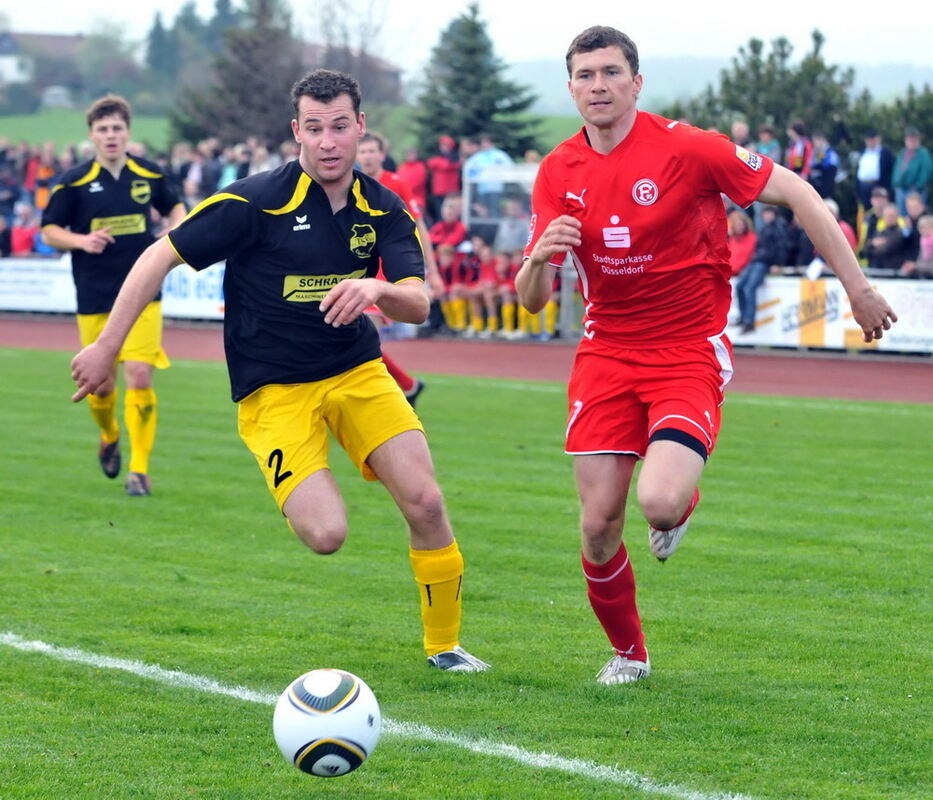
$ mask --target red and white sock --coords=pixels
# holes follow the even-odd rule
[[[655,530],[672,530],[684,524],[691,515],[696,507],[700,499],[700,493],[697,486],[694,491],[691,501],[679,521],[673,526],[671,528],[657,529]]]
[[[403,392],[408,393],[414,388],[415,383],[415,379],[403,369],[387,354],[383,352],[382,359],[389,373],[399,386]]]
[[[623,542],[617,552],[609,561],[601,565],[593,564],[581,555],[584,574],[587,582],[588,598],[593,609],[617,654],[634,660],[645,661],[647,657],[641,623],[636,604],[636,591],[634,573]]]

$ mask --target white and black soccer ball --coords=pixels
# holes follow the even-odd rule
[[[351,673],[337,669],[318,669],[306,673],[294,680],[278,699],[273,716],[273,734],[280,750],[287,761],[308,774],[323,777],[337,777],[356,770],[374,750],[381,734],[381,713],[375,695],[364,681]]]

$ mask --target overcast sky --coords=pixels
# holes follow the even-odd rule
[[[480,0],[481,17],[486,21],[498,56],[509,63],[541,58],[561,59],[572,36],[593,24],[608,24],[623,30],[635,40],[643,57],[680,55],[729,57],[752,36],[768,41],[781,35],[791,40],[797,57],[809,47],[811,30],[818,27],[826,37],[825,56],[830,63],[853,64],[911,63],[920,66],[933,66],[933,49],[930,45],[933,11],[928,3],[895,3],[886,10],[869,12],[854,0],[836,3],[813,0],[782,0],[771,4],[728,2],[721,0],[664,0],[624,4],[616,0],[588,0],[577,7],[564,1]],[[87,33],[98,19],[119,22],[130,37],[142,39],[150,28],[157,8],[162,10],[164,22],[170,23],[185,0],[51,0],[47,2],[16,0],[2,9],[15,32]],[[355,8],[384,21],[374,52],[410,71],[424,64],[444,27],[468,5],[450,0],[351,0]],[[334,0],[290,0],[295,20],[307,39],[313,39],[320,30],[315,20],[339,6]],[[201,17],[212,16],[215,0],[195,0]]]

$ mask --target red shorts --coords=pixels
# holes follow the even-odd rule
[[[618,349],[611,352],[577,352],[568,387],[569,417],[566,432],[566,453],[574,455],[610,453],[628,454],[643,458],[651,437],[662,430],[680,432],[664,438],[675,438],[684,433],[704,446],[708,455],[714,449],[720,426],[724,386],[731,380],[733,366],[731,342],[723,335],[700,343],[653,350]]]

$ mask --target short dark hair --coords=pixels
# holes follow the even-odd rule
[[[325,69],[317,69],[307,74],[293,85],[291,95],[296,118],[298,114],[298,105],[301,97],[307,96],[317,101],[327,103],[331,102],[342,94],[347,94],[351,99],[355,114],[359,116],[361,103],[361,93],[359,84],[355,78],[348,74]]]
[[[358,143],[363,144],[369,142],[375,142],[380,152],[385,152],[385,141],[382,136],[374,132],[368,132],[361,136]]]
[[[86,113],[87,124],[89,129],[92,127],[94,122],[105,117],[116,115],[121,117],[129,128],[131,117],[131,111],[129,103],[122,97],[114,94],[108,94],[95,101],[88,109]]]
[[[569,47],[566,56],[567,75],[572,77],[572,57],[579,53],[586,53],[605,48],[615,46],[621,49],[630,66],[633,76],[639,73],[639,61],[637,48],[634,42],[625,34],[612,27],[604,26],[594,26],[585,30],[574,38]]]

